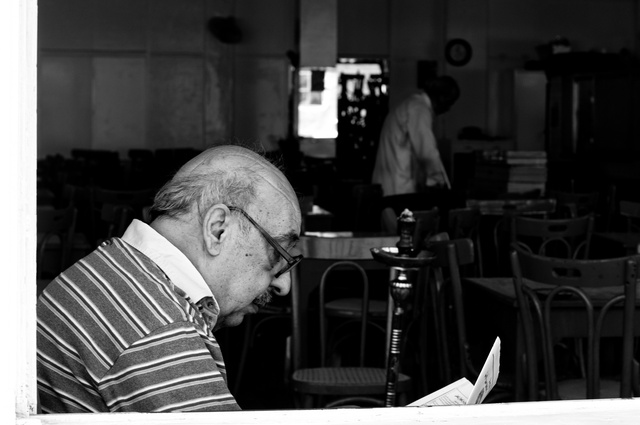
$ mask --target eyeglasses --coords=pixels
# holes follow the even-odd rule
[[[275,274],[275,279],[288,272],[294,267],[303,259],[303,255],[292,256],[265,230],[247,213],[243,209],[232,206],[228,206],[229,210],[240,212],[245,218],[250,221],[266,240],[278,253],[287,262],[286,266]]]

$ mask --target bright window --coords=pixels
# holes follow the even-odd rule
[[[299,70],[298,79],[298,135],[303,138],[318,139],[335,139],[338,135],[338,100],[341,95],[352,97],[357,94],[359,96],[369,96],[373,94],[373,90],[383,90],[386,96],[387,87],[374,83],[382,77],[385,71],[380,63],[363,63],[354,59],[341,59],[335,68],[303,68]],[[356,80],[348,79],[345,87],[341,87],[341,76],[362,76],[360,87],[356,87]]]

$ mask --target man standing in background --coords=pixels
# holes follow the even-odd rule
[[[451,187],[441,159],[433,129],[433,122],[436,116],[447,112],[458,99],[460,92],[459,87],[455,80],[448,76],[428,78],[421,86],[421,90],[413,94],[403,101],[386,117],[381,134],[371,183],[381,184],[384,196],[419,192],[425,187]]]

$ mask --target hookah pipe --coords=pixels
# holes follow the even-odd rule
[[[405,209],[398,218],[398,231],[400,238],[396,245],[397,250],[390,247],[374,248],[370,249],[375,259],[392,267],[397,273],[390,283],[390,291],[393,302],[392,326],[387,365],[387,374],[385,407],[392,407],[396,405],[397,385],[403,328],[403,320],[407,307],[407,303],[413,291],[413,282],[420,268],[429,264],[434,257],[426,251],[418,251],[414,246],[413,236],[416,225],[416,221],[411,211]]]

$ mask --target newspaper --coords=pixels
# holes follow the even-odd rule
[[[452,405],[463,405],[480,404],[486,397],[494,386],[497,381],[499,373],[500,357],[500,339],[497,337],[474,385],[466,378],[462,378],[444,387],[409,404],[408,407],[418,407]]]

